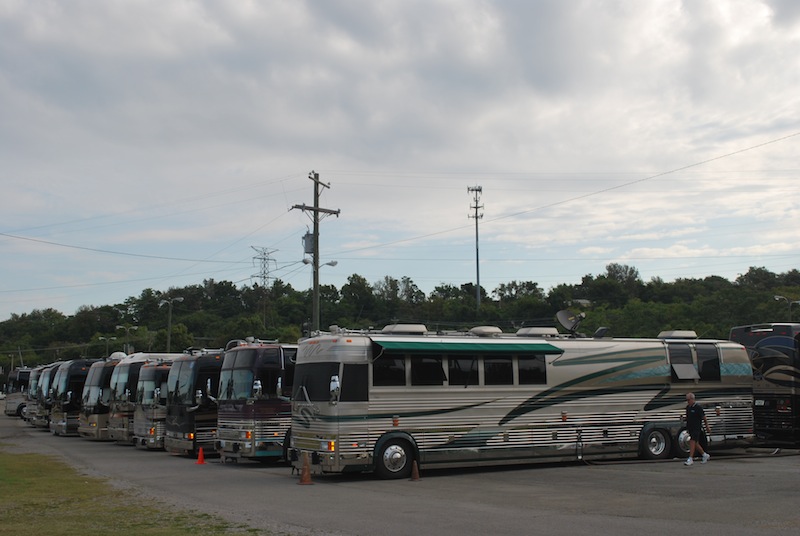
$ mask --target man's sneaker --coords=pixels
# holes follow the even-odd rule
[[[702,458],[701,463],[705,463],[710,459],[710,455],[708,453],[704,453],[702,456]]]
[[[694,463],[692,458],[690,456],[684,463],[684,465],[690,466],[691,465]]]

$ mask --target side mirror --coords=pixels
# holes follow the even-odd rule
[[[260,380],[256,379],[253,384],[253,391],[256,398],[261,398],[263,393],[262,388],[262,384]]]
[[[66,394],[66,398],[65,402],[68,403],[70,403],[72,398],[73,393],[72,391],[68,391]]]
[[[160,400],[161,389],[160,387],[156,387],[153,392],[153,402],[156,403]]]
[[[276,396],[281,398],[282,394],[282,378],[278,377],[276,384]]]
[[[203,400],[203,392],[201,389],[197,389],[195,392],[195,402],[198,403]]]
[[[338,375],[332,375],[329,386],[330,390],[331,399],[331,403],[334,404],[338,403],[340,392],[340,380]]]

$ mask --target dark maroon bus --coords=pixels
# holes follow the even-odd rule
[[[232,341],[226,348],[221,373],[218,399],[217,438],[216,445],[219,455],[224,459],[248,459],[260,461],[274,461],[286,458],[291,422],[291,397],[297,345],[248,339],[244,341]]]

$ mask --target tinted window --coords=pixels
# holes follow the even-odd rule
[[[700,381],[719,381],[721,377],[720,372],[720,365],[719,354],[716,346],[712,344],[697,344],[696,349]]]
[[[446,378],[444,372],[442,358],[437,356],[423,356],[413,356],[411,360],[411,379],[412,385],[443,385]]]
[[[697,372],[694,366],[691,350],[689,344],[683,343],[672,343],[668,345],[668,353],[671,366],[671,373],[672,381],[675,382],[682,380],[687,381],[692,381],[698,377]]]
[[[498,356],[484,357],[484,385],[513,385],[513,369],[511,356],[504,357]]]
[[[468,356],[460,357],[450,356],[448,360],[449,384],[463,386],[479,384],[477,357],[473,356]]]
[[[348,402],[359,401],[368,401],[368,366],[365,364],[344,364],[341,382],[340,400]]]
[[[339,374],[339,363],[309,363],[295,366],[295,384],[292,398],[294,401],[303,402],[310,400],[312,402],[327,402],[331,400],[330,387],[331,377]]]
[[[372,362],[373,378],[373,386],[403,386],[406,384],[405,375],[405,358],[401,355],[391,355],[385,354]]]
[[[540,384],[547,384],[546,376],[545,359],[544,355],[534,355],[520,355],[518,360],[519,382],[520,385]]]

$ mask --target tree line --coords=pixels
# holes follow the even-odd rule
[[[479,307],[474,283],[459,285],[442,284],[426,295],[408,277],[397,279],[387,276],[371,285],[363,276],[352,274],[341,288],[330,285],[320,286],[320,316],[322,329],[334,324],[353,329],[379,328],[392,323],[423,323],[430,329],[466,329],[478,325],[495,325],[509,332],[528,326],[556,326],[555,313],[563,309],[587,313],[579,329],[590,335],[598,328],[607,326],[610,337],[652,337],[668,329],[693,329],[703,338],[727,338],[731,326],[789,320],[796,300],[800,300],[800,272],[795,269],[778,275],[762,267],[752,267],[733,281],[717,276],[666,282],[657,277],[643,283],[637,268],[612,262],[601,275],[585,275],[579,284],[562,284],[545,291],[534,281],[513,281],[500,285],[489,294],[481,287]],[[232,282],[209,279],[200,284],[160,291],[149,288],[117,305],[83,306],[71,317],[51,308],[15,315],[0,324],[0,364],[5,372],[21,362],[29,366],[65,359],[105,356],[116,350],[166,352],[168,339],[173,352],[192,347],[221,348],[230,340],[248,337],[294,343],[308,332],[313,298],[311,290],[296,290],[278,279],[268,286],[253,285],[237,287]],[[163,304],[172,298],[172,308]],[[173,327],[167,338],[167,324]]]

